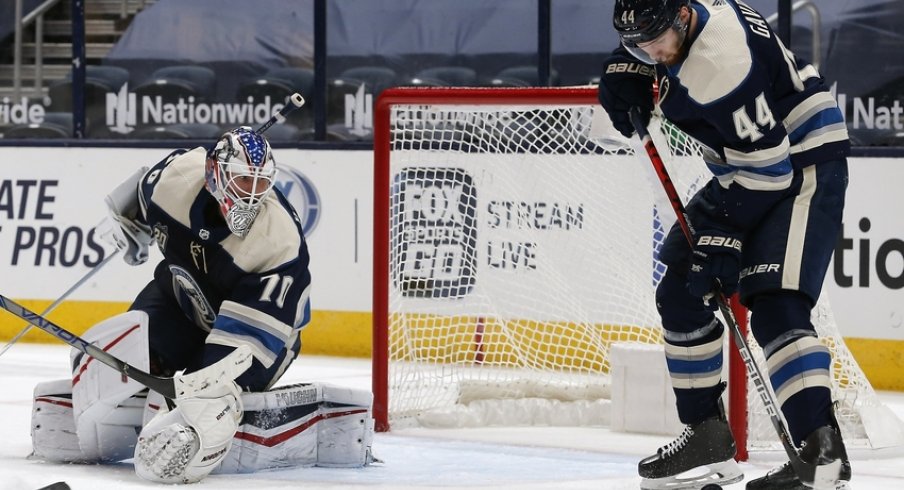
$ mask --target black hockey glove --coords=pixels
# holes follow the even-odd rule
[[[629,138],[635,131],[628,114],[631,107],[639,107],[643,120],[643,125],[648,124],[653,107],[653,84],[656,74],[655,67],[642,63],[628,54],[627,50],[620,46],[606,59],[599,86],[598,94],[599,102],[608,114],[615,128],[623,135]]]
[[[717,289],[729,297],[737,290],[740,272],[742,241],[738,237],[721,231],[705,230],[697,234],[688,275],[688,290],[694,296],[701,297],[710,308],[715,309],[717,305],[713,298],[713,294]]]

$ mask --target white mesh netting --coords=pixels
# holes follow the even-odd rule
[[[388,411],[392,426],[421,425],[605,424],[609,386],[608,351],[613,342],[661,343],[659,320],[654,303],[655,286],[665,268],[653,255],[674,219],[671,208],[661,200],[661,187],[644,159],[612,134],[605,115],[596,106],[591,88],[585,104],[563,106],[517,105],[496,96],[491,105],[417,104],[391,106],[389,154],[390,223],[389,273],[388,282],[388,352],[374,354],[388,363]],[[886,411],[842,342],[824,297],[814,314],[817,329],[835,355],[835,396],[841,403],[839,413],[849,445],[877,445],[866,436],[874,422],[862,420]],[[694,144],[681,132],[653,121],[654,139],[684,202],[710,177]],[[757,396],[750,396],[750,449],[777,447],[774,431]]]

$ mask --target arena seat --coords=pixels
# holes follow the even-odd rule
[[[108,93],[117,93],[130,79],[130,72],[123,67],[104,65],[87,65],[84,88],[84,95],[86,115],[89,136],[95,136],[95,129],[101,129],[105,125],[106,111],[106,97]],[[65,79],[52,83],[47,90],[51,101],[48,107],[48,111],[64,113],[72,111],[72,80],[70,72]]]
[[[357,80],[363,82],[366,86],[367,91],[376,95],[385,89],[396,85],[399,78],[395,70],[387,67],[377,66],[361,66],[344,70],[338,78],[345,80]]]
[[[174,103],[180,98],[194,97],[196,102],[207,102],[216,91],[216,76],[214,71],[210,68],[194,65],[177,65],[164,67],[154,71],[148,79],[135,88],[134,92],[139,96],[162,96],[164,101]]]
[[[527,65],[508,67],[500,71],[491,79],[490,85],[495,86],[544,86],[547,84],[539,83],[537,66]],[[560,85],[560,78],[557,70],[552,69],[550,75],[550,82],[549,86],[556,86]]]
[[[44,122],[37,124],[37,123],[17,125],[10,127],[3,132],[3,139],[49,139],[72,138],[73,129],[72,114],[67,112],[47,112],[44,117]]]
[[[137,129],[129,134],[130,138],[141,139],[191,139],[208,140],[208,142],[212,142],[222,135],[223,131],[218,125],[206,123],[195,123],[193,124],[180,124],[148,126]]]
[[[476,71],[471,68],[459,66],[437,66],[418,71],[406,84],[413,86],[478,86]]]
[[[284,103],[290,95],[296,92],[307,98],[313,97],[313,85],[314,73],[312,69],[295,67],[284,67],[271,70],[261,76],[250,79],[240,85],[236,95],[237,102],[246,102],[249,97],[256,101],[262,101],[269,96],[272,102]],[[313,112],[309,106],[303,110],[295,111],[286,118],[288,122],[302,130],[313,126]]]

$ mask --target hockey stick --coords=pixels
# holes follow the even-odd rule
[[[81,278],[44,310],[40,315],[45,316],[54,310],[58,306],[74,291],[80,287],[97,272],[101,269],[115,256],[119,253],[120,249],[116,248],[98,264],[91,269]],[[0,349],[0,357],[25,335],[33,326],[29,323],[16,335]]]
[[[803,461],[793,445],[788,431],[779,415],[778,404],[752,354],[723,293],[717,289],[715,295],[719,309],[728,326],[735,344],[746,367],[750,377],[788,456],[795,473],[801,481],[813,484],[818,477],[821,483],[837,480],[840,461],[836,465],[834,477],[826,480],[821,477],[823,472],[816,473],[819,466]],[[632,123],[642,143],[676,215],[679,224],[691,248],[693,248],[693,229],[684,206],[661,157],[647,129],[637,108],[631,108],[629,115]],[[820,470],[830,469],[824,467]]]
[[[195,372],[170,378],[154,376],[120,360],[107,352],[0,294],[0,307],[58,338],[75,348],[171,400],[194,396],[213,387],[232,381],[251,366],[252,361],[250,349],[243,344],[218,362]]]
[[[289,101],[282,108],[260,127],[254,132],[259,135],[263,133],[276,123],[284,121],[287,115],[303,106],[305,102],[304,98],[299,93],[294,93],[289,97]]]

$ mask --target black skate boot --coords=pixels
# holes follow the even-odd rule
[[[750,481],[746,486],[746,490],[806,490],[814,487],[813,481],[835,480],[835,475],[831,473],[828,477],[819,474],[822,469],[832,473],[832,464],[841,460],[834,489],[847,489],[851,476],[851,467],[843,441],[837,428],[830,426],[824,426],[811,433],[804,441],[799,452],[801,460],[812,465],[816,465],[817,474],[807,476],[808,484],[804,484],[795,472],[790,462],[770,471],[766,476]]]
[[[736,453],[736,445],[720,403],[720,414],[693,425],[686,426],[684,431],[675,441],[657,450],[656,454],[642,460],[638,467],[639,474],[643,479],[640,487],[645,490],[693,488],[697,489],[707,484],[718,484],[723,485],[740,481],[744,475],[733,459]],[[681,474],[700,467],[706,467],[708,473],[702,475],[694,471],[693,476],[681,477]]]

